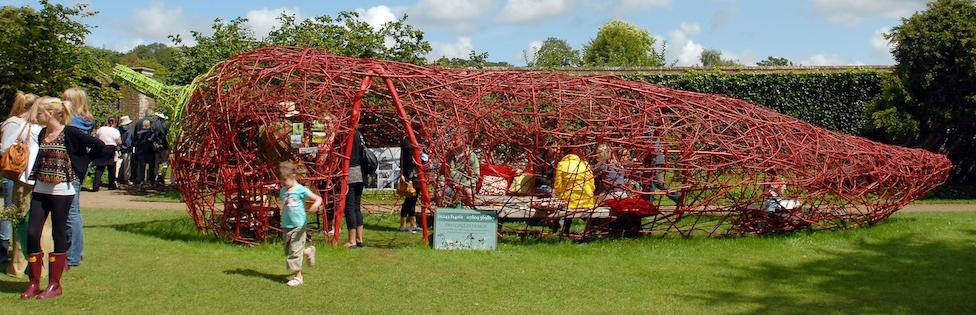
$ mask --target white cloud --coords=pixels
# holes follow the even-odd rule
[[[704,50],[703,46],[689,39],[681,48],[678,53],[676,57],[677,63],[675,63],[679,66],[692,66],[696,65],[700,63],[700,56]]]
[[[447,24],[468,21],[482,15],[491,10],[494,6],[494,0],[420,0],[417,4],[409,8],[407,12],[409,16],[415,17],[421,22],[437,24]]]
[[[906,17],[923,8],[925,4],[931,0],[813,0],[815,5],[825,16],[829,21],[835,23],[854,24],[859,22],[864,19],[874,16],[882,16],[892,18]]]
[[[536,53],[540,50],[543,43],[542,41],[531,41],[528,45],[523,51],[518,53],[515,60],[520,60],[526,62],[531,61],[529,60],[534,60]]]
[[[533,55],[540,50],[543,43],[542,41],[533,41],[529,43],[527,51],[530,55],[530,56]]]
[[[890,61],[892,60],[891,50],[892,46],[888,40],[884,38],[884,35],[892,30],[886,26],[875,31],[873,35],[869,40],[870,44],[873,49],[873,53],[876,57],[881,58]]]
[[[471,37],[465,36],[461,36],[453,43],[431,42],[431,51],[426,58],[430,61],[436,60],[441,57],[467,59],[469,54],[474,48]]]
[[[532,23],[550,17],[562,15],[572,10],[573,5],[567,0],[508,0],[497,19],[502,22],[517,23]]]
[[[173,33],[174,30],[186,23],[182,8],[179,7],[170,9],[165,8],[162,3],[156,2],[147,7],[142,8],[138,8],[134,10],[132,19],[134,23],[131,24],[131,30],[137,35],[141,37],[156,38],[164,38]]]
[[[670,4],[670,0],[621,0],[617,1],[595,0],[585,1],[584,4],[588,7],[603,11],[609,7],[612,8],[612,13],[619,17],[627,16],[639,10],[655,6],[662,6]]]
[[[692,37],[700,33],[701,29],[699,23],[681,22],[678,29],[674,30],[669,33],[670,39],[667,45],[670,47],[666,53],[669,60],[676,60],[678,66],[691,66],[699,63],[701,52],[705,49],[702,45],[691,40]]]
[[[737,15],[737,9],[734,4],[730,4],[725,7],[715,12],[712,16],[710,22],[710,29],[713,31],[717,31],[721,29],[725,26],[729,24]]]
[[[846,65],[851,63],[846,62],[843,58],[836,54],[827,55],[823,54],[816,54],[812,56],[799,62],[800,65],[807,66],[823,66]]]
[[[660,6],[664,5],[669,4],[670,0],[621,0],[619,5],[623,8],[628,9],[641,8],[653,6]]]
[[[397,16],[392,8],[384,5],[380,5],[365,9],[359,8],[355,10],[359,14],[361,19],[371,26],[374,29],[380,29],[386,22],[392,22],[397,20]]]
[[[133,9],[126,20],[115,20],[108,22],[109,26],[128,36],[115,36],[99,45],[123,52],[130,50],[137,45],[156,42],[170,44],[169,35],[180,35],[184,45],[195,45],[195,42],[190,34],[190,30],[207,30],[207,19],[199,17],[188,17],[181,7],[167,7],[161,2],[152,2],[147,6]]]
[[[261,39],[267,36],[271,31],[271,30],[280,25],[279,17],[283,14],[295,15],[299,20],[300,18],[297,8],[286,8],[285,7],[272,9],[266,8],[248,11],[246,15],[248,27],[252,30],[257,38]]]

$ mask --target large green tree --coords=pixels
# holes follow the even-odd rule
[[[583,65],[592,66],[664,66],[664,51],[657,51],[654,47],[656,40],[649,31],[619,20],[614,20],[602,25],[595,38],[585,45],[582,61]]]
[[[170,75],[170,82],[177,84],[188,84],[196,77],[207,72],[211,67],[238,54],[266,45],[278,45],[320,48],[342,56],[377,58],[419,64],[425,63],[424,57],[431,49],[430,45],[424,38],[423,32],[406,23],[407,15],[395,21],[388,22],[378,28],[374,28],[360,18],[357,12],[348,11],[339,13],[335,18],[326,15],[300,20],[293,15],[283,14],[278,20],[282,23],[272,30],[265,39],[258,40],[246,25],[247,19],[239,18],[226,22],[219,19],[215,20],[212,26],[212,35],[207,35],[202,32],[195,31],[190,33],[197,44],[193,46],[183,45],[182,39],[177,36],[172,37],[179,50],[174,58],[176,65]]]
[[[86,10],[86,5],[82,4],[67,6],[41,1],[39,11],[29,7],[3,6],[0,10],[0,91],[6,101],[18,90],[42,95],[59,95],[64,89],[77,85],[91,67],[84,62],[92,60],[82,48],[85,36],[89,33],[88,28],[79,20],[95,14]]]
[[[581,62],[579,51],[574,49],[564,40],[553,37],[549,37],[543,42],[538,50],[532,53],[532,56],[526,56],[527,65],[531,67],[554,68],[569,66],[578,66]]]
[[[903,20],[902,24],[892,29],[887,37],[894,45],[892,51],[896,63],[895,78],[885,83],[885,92],[873,115],[876,127],[888,132],[889,136],[902,143],[946,154],[955,164],[954,181],[970,183],[976,182],[976,130],[976,2],[969,0],[937,0],[928,4],[927,9]]]
[[[720,67],[738,67],[742,65],[735,60],[727,59],[722,58],[722,54],[720,51],[712,49],[706,49],[701,53],[700,57],[700,61],[703,67],[709,68]]]
[[[261,43],[255,39],[253,33],[246,25],[247,20],[243,18],[237,18],[227,22],[217,18],[212,25],[212,34],[208,35],[199,31],[190,31],[196,44],[191,46],[185,45],[182,38],[176,35],[170,37],[175,45],[179,46],[179,52],[175,57],[176,65],[169,74],[169,82],[176,84],[189,84],[198,76],[207,72],[215,65],[236,55],[259,47]]]
[[[111,51],[83,46],[85,37],[90,31],[81,20],[97,13],[88,11],[85,4],[67,6],[40,0],[38,8],[5,6],[0,9],[0,91],[3,95],[3,103],[0,112],[9,112],[9,99],[17,90],[40,95],[59,96],[63,90],[72,87],[81,87],[87,90],[91,105],[91,110],[98,121],[103,121],[104,117],[114,115],[116,102],[121,94],[107,83],[111,82],[107,70],[112,65],[105,60],[118,55]]]

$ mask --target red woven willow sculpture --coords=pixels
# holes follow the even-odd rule
[[[771,110],[727,97],[682,91],[613,77],[580,77],[551,72],[477,71],[430,68],[402,63],[342,57],[310,49],[267,47],[244,54],[222,63],[194,92],[186,110],[185,125],[175,144],[174,176],[198,228],[240,242],[262,241],[276,230],[278,215],[276,164],[287,159],[299,162],[308,170],[303,182],[321,192],[329,209],[336,209],[332,222],[341,222],[353,128],[357,125],[370,147],[397,146],[403,136],[430,156],[430,163],[420,169],[420,200],[423,223],[436,206],[460,201],[464,206],[497,211],[500,221],[524,222],[502,224],[503,231],[559,234],[574,237],[627,234],[734,235],[783,232],[799,228],[838,229],[877,223],[946,180],[952,164],[942,155],[872,142],[861,138],[828,131]],[[501,195],[465,198],[460,185],[447,166],[467,165],[467,154],[474,154],[480,162],[480,190]],[[587,163],[562,161],[567,154],[575,154]],[[452,169],[457,173],[476,173],[469,169]],[[591,199],[588,186],[597,186]],[[412,159],[421,161],[419,149]]]

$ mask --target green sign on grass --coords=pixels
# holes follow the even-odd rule
[[[484,211],[456,208],[437,208],[434,220],[434,249],[495,250],[497,242],[497,213],[493,211]]]

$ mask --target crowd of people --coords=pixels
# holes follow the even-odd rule
[[[5,181],[3,186],[5,213],[13,213],[0,221],[0,262],[7,263],[7,273],[20,278],[26,273],[30,280],[27,289],[21,294],[22,299],[47,299],[62,295],[61,277],[64,271],[81,265],[84,255],[84,239],[82,213],[80,203],[81,188],[91,166],[95,167],[92,190],[97,192],[102,186],[103,174],[108,173],[108,189],[116,189],[123,185],[130,185],[141,189],[164,184],[168,143],[166,139],[167,129],[166,116],[162,114],[145,115],[133,124],[128,116],[107,119],[99,128],[95,129],[95,118],[90,111],[87,93],[82,88],[72,88],[64,91],[60,97],[42,96],[18,92],[13,99],[10,115],[0,127],[0,173]],[[39,279],[46,273],[49,279],[48,286],[42,290]],[[18,219],[16,229],[10,218]]]

